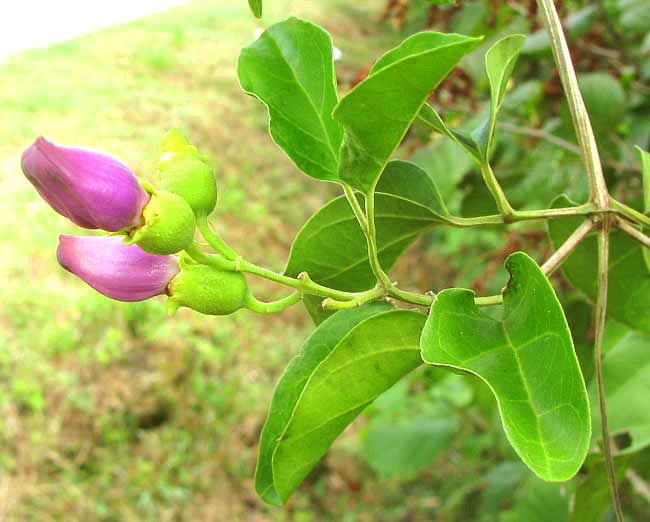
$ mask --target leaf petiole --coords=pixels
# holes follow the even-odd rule
[[[201,234],[206,241],[213,249],[221,254],[226,258],[230,260],[234,260],[237,259],[238,255],[233,249],[231,249],[219,235],[219,234],[212,229],[208,221],[207,216],[203,214],[197,216],[197,226]]]
[[[300,291],[296,291],[286,297],[272,302],[264,302],[260,301],[250,294],[247,296],[245,304],[247,308],[257,313],[266,314],[277,313],[293,305],[302,300],[302,295]]]
[[[510,222],[512,217],[515,213],[493,172],[491,167],[487,161],[481,164],[481,174],[486,185],[493,197],[500,215],[504,217],[504,222]]]

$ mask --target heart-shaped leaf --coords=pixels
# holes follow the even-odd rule
[[[360,191],[366,193],[373,188],[391,155],[399,145],[430,93],[461,59],[478,45],[481,39],[454,34],[444,34],[432,32],[422,32],[409,37],[398,47],[388,52],[376,62],[367,78],[360,83],[341,100],[334,111],[334,118],[344,126],[346,131],[340,155],[339,173],[341,179]]]
[[[272,469],[273,485],[279,499],[284,503],[313,468],[340,434],[369,404],[403,377],[422,363],[419,348],[419,340],[426,317],[415,311],[395,310],[374,315],[356,325],[330,352],[310,374],[299,395],[285,428],[275,440],[277,444],[272,454]],[[319,327],[339,318],[338,312]]]
[[[641,245],[616,228],[610,232],[609,286],[607,309],[608,315],[632,328],[650,334],[650,274],[645,264]],[[594,303],[597,297],[598,246],[596,236],[592,234],[580,243],[562,265],[562,271],[571,284],[579,290]],[[567,218],[548,221],[549,235],[554,248],[558,248],[582,222],[584,218]],[[552,204],[553,208],[576,206],[565,196],[559,196]]]
[[[273,484],[272,456],[297,404],[298,400],[310,377],[323,360],[327,357],[341,340],[346,335],[358,324],[371,316],[390,310],[390,306],[385,303],[373,303],[362,307],[340,311],[317,327],[305,342],[301,351],[289,364],[276,386],[266,422],[261,434],[258,459],[255,476],[255,487],[261,498],[270,503],[282,504]]]
[[[478,310],[472,290],[446,289],[437,295],[422,335],[422,359],[431,364],[456,368],[473,373],[489,385],[498,403],[504,430],[510,442],[523,461],[541,478],[552,481],[568,480],[578,471],[587,453],[591,433],[589,408],[585,386],[563,311],[551,285],[537,264],[526,254],[519,252],[508,257],[506,265],[511,277],[503,293],[503,316],[500,321]]]
[[[332,119],[331,114],[338,101],[333,60],[333,48],[330,34],[316,25],[293,17],[271,26],[253,43],[243,49],[240,55],[237,68],[240,82],[244,91],[255,96],[267,106],[269,112],[271,136],[304,173],[316,179],[338,181],[338,156],[343,134],[342,127]]]

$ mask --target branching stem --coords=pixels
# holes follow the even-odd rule
[[[638,229],[624,220],[620,220],[616,223],[617,227],[647,248],[650,248],[650,237],[646,235]]]
[[[541,268],[545,275],[549,276],[561,265],[576,247],[594,228],[594,222],[590,219],[586,219],[567,239],[553,254],[541,267]]]
[[[650,227],[650,217],[612,198],[610,198],[611,207],[616,211],[616,214],[626,217],[631,220],[638,223],[638,224]]]
[[[304,272],[295,278],[281,274],[254,264],[241,258],[234,260],[227,259],[221,255],[213,255],[207,254],[200,249],[198,244],[194,243],[186,249],[187,254],[197,262],[215,267],[220,270],[235,271],[252,274],[277,283],[296,289],[301,293],[344,301],[355,301],[359,299],[366,299],[369,294],[375,295],[377,289],[373,289],[363,292],[347,292],[334,289],[318,284],[311,280],[308,274]]]
[[[368,225],[365,214],[359,203],[353,190],[350,186],[346,184],[342,184],[344,191],[345,196],[349,203],[351,207],[356,218],[365,234],[367,234],[368,230]]]
[[[553,0],[538,0],[538,5],[543,16],[550,39],[553,52],[570,111],[585,166],[587,171],[589,184],[590,200],[596,204],[598,208],[607,208],[609,204],[609,198],[595,139],[590,120],[580,91],[564,33]]]
[[[376,235],[375,214],[375,195],[374,188],[366,194],[365,204],[366,202],[366,210],[365,221],[367,226],[366,230],[366,234],[370,264],[374,274],[379,282],[390,295],[394,285],[388,276],[383,270],[379,261]]]

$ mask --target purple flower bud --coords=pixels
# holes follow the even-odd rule
[[[141,301],[165,293],[169,283],[179,271],[179,260],[173,255],[160,256],[146,253],[136,245],[124,245],[122,236],[74,236],[60,235],[57,253],[58,262],[67,270],[79,277],[102,294],[120,301]]]
[[[142,225],[142,211],[149,198],[149,194],[141,187],[132,171],[119,160],[105,153],[91,149],[60,146],[40,137],[22,154],[22,166],[23,172],[39,193],[55,210],[81,227],[92,229],[103,229],[109,231],[117,231]]]

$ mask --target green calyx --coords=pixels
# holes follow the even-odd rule
[[[159,161],[156,166],[159,178],[159,186],[163,189],[178,195],[187,201],[195,214],[209,215],[214,209],[217,201],[217,188],[214,170],[207,162],[207,157],[200,154],[197,148],[192,145],[185,145],[179,150],[167,150],[162,153]],[[183,142],[165,143],[165,149],[177,148]],[[161,142],[161,153],[164,147]]]
[[[168,306],[171,313],[184,306],[207,315],[229,315],[244,307],[249,293],[247,282],[243,274],[239,272],[226,271],[205,265],[196,264],[189,260],[185,256],[181,256],[181,271],[171,282],[169,286],[170,296]]]
[[[148,184],[142,185],[152,196],[143,211],[145,224],[131,232],[130,237],[126,242],[136,244],[145,251],[159,255],[167,255],[176,253],[186,248],[193,240],[196,223],[195,216],[187,202],[179,196],[166,190],[156,190]]]
[[[183,132],[177,129],[171,129],[162,138],[159,145],[159,157],[166,153],[173,153],[180,152],[182,149],[191,144]]]

